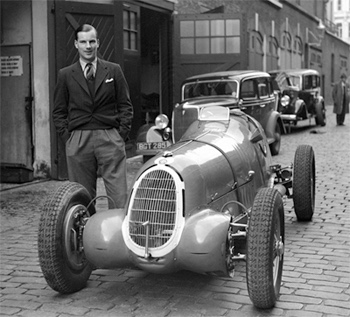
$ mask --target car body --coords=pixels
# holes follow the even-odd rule
[[[95,212],[94,204],[85,188],[77,183],[69,183],[63,186],[47,199],[39,224],[38,244],[40,265],[47,283],[55,290],[61,293],[68,293],[80,290],[85,286],[93,268],[113,269],[133,266],[149,272],[165,274],[183,270],[218,276],[233,277],[236,261],[246,261],[248,292],[254,305],[261,308],[272,307],[278,299],[282,273],[284,253],[284,227],[283,196],[293,198],[295,211],[298,220],[311,220],[313,214],[315,197],[315,160],[312,147],[308,145],[300,145],[295,153],[294,168],[273,165],[268,143],[264,130],[257,120],[239,110],[214,104],[196,105],[192,101],[179,104],[174,110],[174,118],[185,112],[190,111],[191,122],[179,124],[181,136],[176,133],[177,142],[148,160],[138,171],[125,208]]]
[[[181,89],[181,100],[180,105],[185,103],[188,104],[199,105],[212,104],[224,106],[230,109],[240,109],[256,119],[261,124],[265,131],[272,155],[277,155],[280,149],[281,135],[285,130],[280,114],[276,110],[277,103],[271,79],[269,74],[265,72],[248,70],[246,71],[228,71],[203,74],[187,78],[182,84]],[[140,128],[137,138],[137,148],[136,153],[142,155],[147,159],[178,140],[178,135],[182,135],[182,131],[177,126],[192,121],[192,117],[188,117],[190,112],[188,111],[172,118],[172,127],[176,127],[172,132],[167,124],[168,122],[164,115],[157,117],[158,122],[154,125],[146,125]]]
[[[321,94],[321,79],[318,71],[311,69],[292,69],[288,70],[271,71],[270,74],[276,83],[275,88],[279,96],[279,104],[278,109],[285,124],[289,124],[289,130],[292,125],[296,125],[298,121],[314,118],[317,125],[325,126],[326,122],[326,110],[323,96]]]

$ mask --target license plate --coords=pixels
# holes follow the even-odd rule
[[[146,150],[161,150],[166,148],[167,147],[167,143],[165,142],[139,142],[141,143],[137,143],[137,150],[141,150],[139,151]]]

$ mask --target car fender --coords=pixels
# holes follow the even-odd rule
[[[230,216],[228,215],[217,212],[209,208],[205,208],[188,219],[183,230],[181,239],[176,250],[178,266],[182,269],[189,270],[199,273],[210,274],[224,276],[228,276],[228,273],[226,263],[226,247],[229,224],[230,224]]]
[[[274,142],[275,140],[275,128],[277,124],[279,125],[281,129],[281,133],[284,134],[286,133],[285,127],[282,119],[280,113],[276,111],[272,111],[267,123],[265,131],[265,133],[269,142],[269,144]]]
[[[160,142],[164,140],[162,140],[162,136],[161,134],[154,124],[146,124],[142,126],[141,126],[137,133],[136,140],[136,142]]]
[[[122,231],[122,225],[125,217],[125,213],[124,209],[110,209],[110,210],[94,214],[88,221],[84,229],[83,240],[84,252],[88,261],[96,267],[100,268],[109,269],[126,266],[131,264],[129,256],[129,251],[124,242]]]
[[[321,96],[317,96],[316,102],[318,103],[316,104],[324,104],[324,98]]]

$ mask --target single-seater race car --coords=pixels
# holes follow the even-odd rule
[[[248,292],[252,302],[257,308],[271,308],[279,297],[282,274],[285,245],[284,207],[283,197],[292,198],[298,221],[309,221],[313,217],[315,196],[315,159],[312,147],[308,145],[300,145],[296,151],[293,165],[285,167],[272,164],[270,149],[263,128],[255,119],[237,109],[230,109],[216,103],[196,106],[196,102],[185,102],[174,107],[174,118],[189,111],[191,120],[174,126],[173,133],[178,133],[177,127],[183,131],[177,142],[147,161],[138,171],[125,208],[95,212],[94,202],[84,187],[76,183],[66,183],[48,198],[43,209],[39,225],[38,242],[39,260],[44,277],[51,288],[60,293],[70,293],[78,291],[85,287],[93,268],[110,269],[134,267],[153,273],[169,273],[185,270],[218,276],[233,277],[237,261],[245,261]]]

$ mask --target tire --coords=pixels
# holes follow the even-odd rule
[[[284,257],[284,238],[285,234],[284,223],[284,211],[282,198],[277,190],[269,188],[262,188],[258,193],[255,198],[250,217],[249,222],[247,240],[247,258],[246,267],[248,292],[251,300],[256,307],[264,309],[273,307],[279,296],[279,292],[281,283]]]
[[[86,259],[83,250],[79,249],[82,239],[82,231],[83,227],[81,224],[85,219],[95,213],[95,208],[93,204],[89,208],[89,212],[86,208],[91,199],[87,191],[82,185],[75,183],[68,183],[61,186],[58,190],[48,197],[43,208],[39,223],[38,242],[38,249],[39,261],[44,277],[51,288],[59,293],[66,294],[78,291],[85,287],[92,271],[92,266]]]
[[[314,212],[315,198],[315,159],[314,152],[312,147],[308,145],[300,145],[297,149],[295,155],[294,161],[293,176],[293,199],[295,212],[297,217],[298,221],[311,221]]]
[[[270,150],[272,155],[278,155],[280,150],[281,142],[281,128],[278,122],[277,121],[275,128],[274,136],[275,140],[271,145],[270,143]]]
[[[315,119],[316,125],[325,126],[326,124],[326,111],[323,103],[317,103],[315,108],[316,112],[316,116]]]

